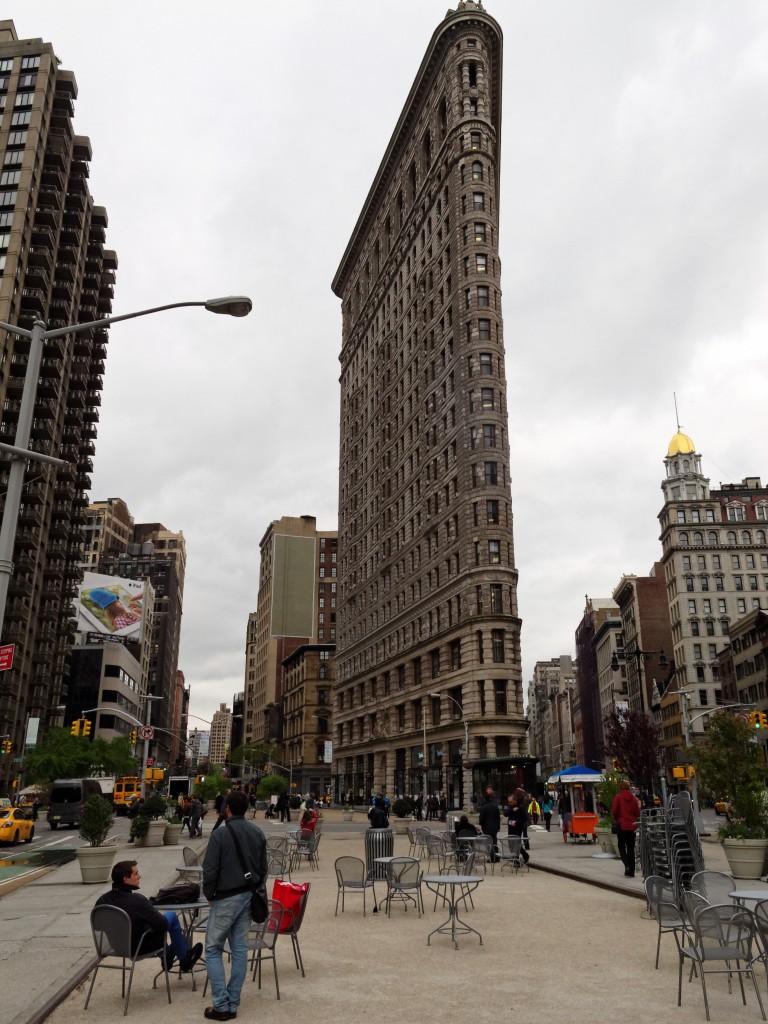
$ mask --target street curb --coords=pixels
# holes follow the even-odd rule
[[[531,858],[530,867],[540,871],[552,874],[561,877],[576,881],[625,896],[638,899],[644,902],[646,901],[645,893],[633,891],[614,883],[590,879],[573,872],[536,863]]]
[[[18,876],[0,883],[0,897],[8,895],[17,889],[25,885],[42,877],[55,869],[58,865],[51,865],[32,869]]]
[[[84,982],[96,964],[97,960],[96,956],[92,954],[84,954],[74,974],[49,997],[43,1004],[39,1006],[28,1016],[24,1013],[17,1015],[9,1024],[41,1024],[78,986]]]

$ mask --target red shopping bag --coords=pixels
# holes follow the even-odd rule
[[[272,900],[279,902],[285,912],[281,920],[280,931],[287,932],[300,925],[303,914],[304,905],[308,897],[310,883],[294,883],[285,881],[281,879],[275,879],[272,891]]]

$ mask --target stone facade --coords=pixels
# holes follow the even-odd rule
[[[576,763],[576,750],[572,707],[575,688],[575,667],[571,656],[564,655],[545,661],[540,661],[535,664],[529,691],[536,711],[529,712],[533,724],[529,737],[531,754],[539,760],[541,776],[546,779],[553,773]]]
[[[335,531],[318,531],[314,516],[284,517],[270,524],[260,542],[261,554],[257,611],[249,615],[246,638],[245,697],[245,742],[276,744],[282,752],[284,660],[300,645],[336,639],[337,565],[337,536]]]
[[[335,674],[335,645],[331,644],[301,645],[283,662],[284,676],[283,704],[285,764],[293,767],[293,779],[296,791],[303,793],[311,792],[317,798],[330,791],[331,763],[325,759],[326,743],[332,742],[332,691]]]
[[[578,693],[578,719],[575,723],[577,756],[578,762],[587,766],[601,766],[604,760],[603,723],[600,686],[595,640],[596,636],[605,621],[619,617],[619,609],[612,599],[593,599],[586,595],[585,608],[580,622],[575,632],[576,664],[576,682]]]
[[[502,45],[500,26],[476,4],[462,3],[435,30],[335,277],[332,287],[342,304],[340,483],[340,563],[334,758],[336,793],[361,799],[374,789],[411,793],[427,788],[444,790],[451,806],[467,805],[478,784],[472,777],[472,764],[509,768],[526,750],[512,518],[498,236]]]
[[[679,432],[673,437],[664,460],[666,472],[662,485],[665,501],[660,514],[662,559],[672,633],[674,669],[661,703],[665,744],[669,749],[669,764],[689,760],[684,751],[685,725],[682,720],[678,694],[684,693],[692,740],[706,728],[707,710],[722,702],[718,654],[730,641],[731,625],[751,612],[768,606],[768,490],[757,477],[749,477],[736,484],[723,484],[717,489],[711,489],[692,439]]]
[[[36,319],[53,329],[110,315],[117,258],[104,246],[107,217],[104,207],[95,206],[87,184],[91,151],[89,138],[74,134],[73,123],[77,86],[74,74],[61,68],[52,44],[39,39],[18,39],[12,20],[0,20],[0,151],[4,157],[0,181],[0,320],[30,329]],[[75,625],[71,607],[81,575],[81,532],[97,431],[108,331],[99,329],[46,341],[39,373],[30,448],[67,460],[67,466],[57,469],[38,463],[25,474],[2,641],[16,644],[14,664],[0,679],[0,733],[10,738],[17,761],[23,749],[23,734],[27,718],[40,718],[41,736],[47,725],[61,724],[59,705],[67,700],[64,681]],[[14,443],[31,342],[3,331],[0,335],[2,373],[0,377],[0,442]],[[0,496],[6,494],[9,462],[0,465]],[[6,758],[0,772],[7,783],[12,763]]]

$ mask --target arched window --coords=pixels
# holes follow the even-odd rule
[[[687,473],[689,470],[690,466],[689,459],[688,461],[687,459],[683,461],[683,471]]]
[[[475,182],[483,181],[483,166],[481,161],[474,161],[472,164],[472,180]]]
[[[737,541],[736,534],[734,531],[728,531],[727,535],[727,539],[726,541],[728,545],[736,545]]]
[[[766,544],[766,533],[762,530],[758,530],[756,534],[756,542],[759,544]]]
[[[699,545],[703,545],[703,534],[699,531],[695,531],[693,534],[693,543]]]
[[[742,531],[741,536],[741,540],[742,544],[747,545],[751,545],[751,535],[749,531]]]
[[[708,531],[708,543],[711,545],[718,545],[718,535],[716,531]]]
[[[689,536],[687,532],[683,531],[679,533],[679,542],[680,546],[684,546],[687,547],[689,542]]]

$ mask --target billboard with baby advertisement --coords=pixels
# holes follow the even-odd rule
[[[145,582],[85,571],[83,582],[79,588],[78,605],[78,630],[83,633],[93,632],[140,641],[144,606]]]

